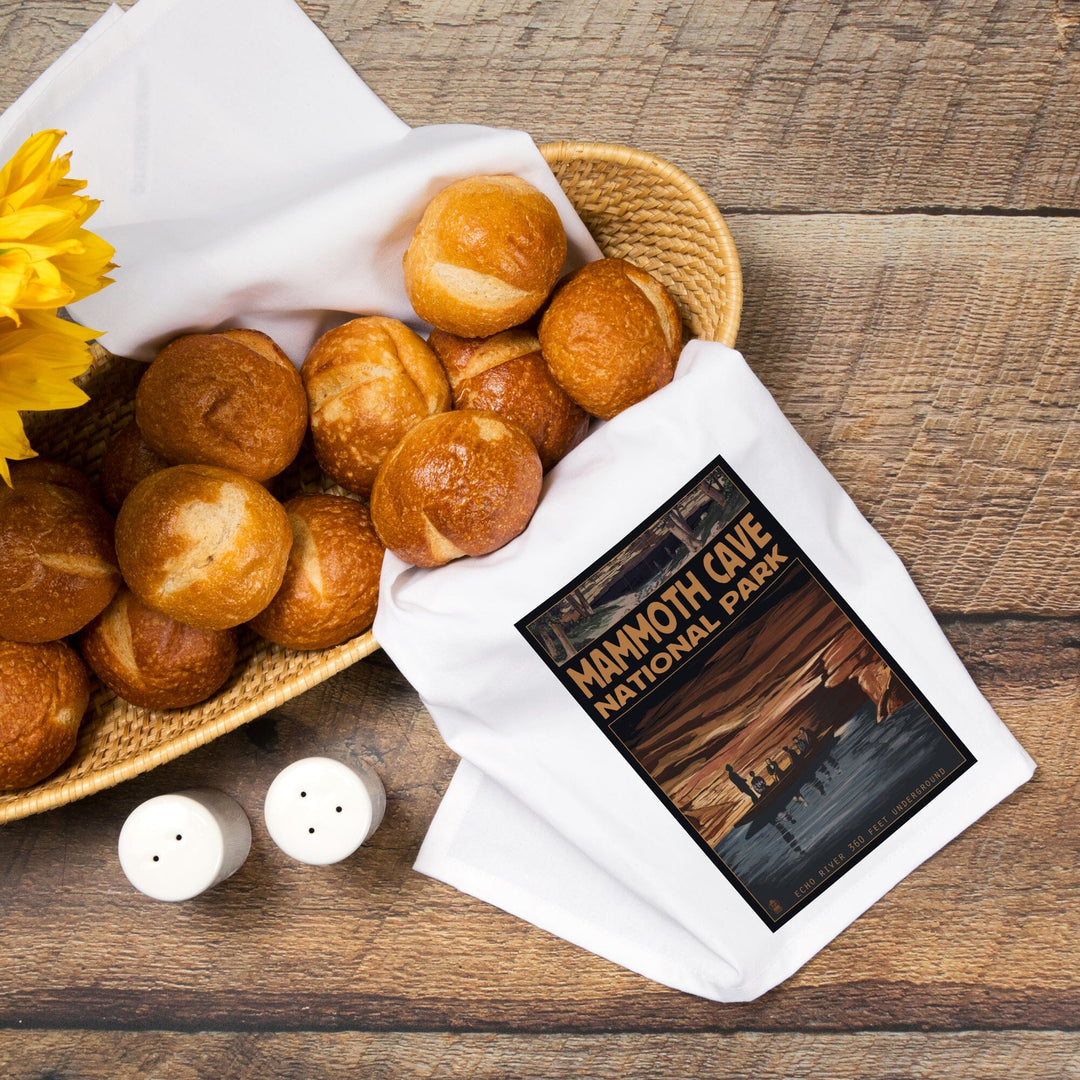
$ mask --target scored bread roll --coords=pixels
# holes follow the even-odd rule
[[[236,472],[210,465],[178,465],[155,473],[141,481],[124,501],[116,522],[116,551],[125,583],[142,602],[184,624],[203,629],[224,630],[250,620],[269,603],[280,586],[293,536],[285,510],[260,484]]]
[[[538,334],[544,357],[557,381],[576,402],[593,415],[607,420],[671,381],[681,343],[681,323],[677,307],[661,283],[646,272],[621,259],[601,259],[573,272],[556,288],[540,322]]]
[[[256,632],[276,644],[297,650],[324,649],[338,645],[369,629],[375,616],[384,548],[374,530],[367,507],[350,497],[330,494],[300,494],[284,503],[294,537],[283,584],[269,605],[249,623]]]
[[[120,573],[114,549],[114,521],[96,499],[86,478],[70,466],[36,459],[12,465],[12,488],[0,482],[0,638],[23,642],[48,642],[76,632],[106,607],[120,585]]]
[[[513,175],[476,176],[452,183],[435,196],[427,206],[406,251],[403,262],[405,288],[416,314],[435,327],[466,337],[488,336],[528,320],[540,307],[561,273],[567,250],[566,234],[553,203],[533,185]]]
[[[154,451],[144,439],[136,422],[132,419],[110,442],[106,448],[101,467],[101,479],[102,497],[106,507],[114,513],[118,512],[124,500],[137,483],[152,473],[168,467],[171,463]]]
[[[174,463],[221,465],[260,481],[276,476],[295,459],[307,426],[307,399],[296,367],[268,336],[255,330],[237,329],[218,333],[185,335],[162,348],[144,373],[136,390],[136,421],[147,444],[161,456]]]
[[[535,446],[522,428],[492,412],[461,410],[432,416],[414,427],[388,456],[376,479],[371,500],[371,518],[381,541],[402,560],[421,566],[439,566],[459,557],[483,555],[500,548],[524,530],[538,502],[543,472]]]
[[[89,703],[90,681],[85,667],[73,649],[64,642],[20,643],[0,640],[0,789],[26,788],[51,775],[71,754],[76,744],[79,726]]]
[[[301,373],[310,408],[312,439],[317,460],[325,473],[347,490],[367,497],[383,459],[406,432],[422,418],[451,408],[451,395],[445,374],[430,347],[405,324],[389,317],[375,316],[354,319],[327,332],[317,341],[303,363]]]
[[[556,382],[543,358],[537,336],[525,327],[515,327],[487,338],[464,338],[436,329],[431,332],[428,341],[448,374],[456,408],[492,411],[519,424],[536,445],[545,473],[587,435],[589,417]]]
[[[187,626],[145,605],[126,588],[121,588],[108,607],[79,633],[79,649],[85,661],[106,686],[133,705],[155,709],[169,709],[185,707],[204,700],[218,690],[229,677],[237,657],[238,635],[236,629],[208,630]]]
[[[66,463],[39,456],[14,462],[10,466],[12,485],[31,481],[48,483],[80,492],[93,502],[99,502],[98,492],[87,476],[77,468]]]

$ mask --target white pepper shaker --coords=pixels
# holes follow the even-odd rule
[[[355,769],[337,760],[326,757],[309,757],[294,762],[281,771],[270,785],[264,802],[264,819],[271,838],[291,858],[311,865],[326,865],[344,860],[372,835],[382,821],[386,801],[384,788],[378,776],[369,767],[362,765]]]
[[[135,888],[152,898],[164,901],[179,901],[193,898],[225,880],[243,865],[251,848],[251,827],[245,812],[235,800],[219,791],[208,789],[191,789],[152,798],[136,807],[127,818],[121,830],[118,843],[119,860],[124,873]]]

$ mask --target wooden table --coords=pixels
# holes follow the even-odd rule
[[[904,560],[983,692],[1039,764],[1036,778],[918,870],[784,985],[749,1005],[719,1006],[650,983],[409,869],[454,764],[414,692],[379,654],[213,745],[103,794],[0,829],[0,1076],[32,1078],[510,1077],[1080,1076],[1080,840],[1077,832],[1080,618],[1080,4],[1076,0],[808,3],[795,0],[602,0],[528,5],[502,0],[303,0],[303,7],[375,91],[409,123],[464,121],[526,128],[540,141],[581,138],[630,144],[669,159],[702,183],[725,214],[742,256],[747,301],[739,344],[790,419]],[[229,883],[186,905],[149,902],[126,885],[114,853],[124,816],[145,798],[196,784],[231,791],[251,814],[256,839],[250,859]],[[390,791],[386,824],[354,859],[322,870],[291,862],[270,843],[259,813],[266,785],[284,764],[316,752],[373,761]],[[0,4],[0,106],[9,102],[106,7],[106,1],[27,0]]]

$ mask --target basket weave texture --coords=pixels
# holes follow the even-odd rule
[[[668,162],[626,147],[593,143],[561,142],[540,147],[557,179],[605,255],[626,258],[657,276],[674,295],[689,335],[734,345],[743,297],[737,250],[722,218],[706,193]],[[330,650],[299,652],[281,648],[245,631],[237,664],[228,682],[213,698],[190,708],[158,711],[135,707],[96,683],[74,754],[57,773],[30,789],[0,794],[0,824],[70,803],[168,762],[275,708],[373,652],[378,646],[370,632]],[[72,463],[96,482],[106,445],[134,417],[134,390],[144,366],[95,349],[95,363],[80,381],[92,400],[78,410],[27,416],[26,426],[33,445],[40,455]],[[335,490],[310,459],[302,459],[281,480],[282,497],[299,490]]]

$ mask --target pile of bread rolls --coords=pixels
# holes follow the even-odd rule
[[[524,530],[538,502],[542,475],[585,437],[590,416],[607,419],[670,382],[683,336],[675,303],[656,279],[622,259],[603,259],[560,279],[568,244],[556,207],[538,190],[515,176],[488,176],[461,180],[446,187],[429,203],[403,257],[404,285],[417,316],[431,325],[424,368],[448,388],[425,396],[422,416],[401,414],[386,448],[370,446],[369,465],[378,461],[369,490],[374,527],[389,549],[406,561],[426,567],[495,550]],[[325,433],[343,423],[318,415],[312,394],[315,443],[321,465],[347,485]],[[303,368],[309,391],[328,371],[319,344]],[[358,359],[337,363],[339,375]]]
[[[242,626],[287,649],[326,649],[366,631],[374,619],[383,550],[422,567],[492,552],[523,531],[537,506],[543,474],[585,437],[590,417],[609,418],[671,380],[681,339],[681,324],[672,299],[652,276],[619,259],[599,260],[561,279],[568,243],[556,209],[542,193],[518,177],[490,175],[452,183],[429,203],[403,257],[404,285],[417,315],[433,328],[426,341],[401,321],[376,315],[353,319],[321,336],[298,369],[268,336],[250,329],[188,334],[168,344],[148,366],[136,390],[134,419],[105,449],[99,491],[73,467],[36,458],[12,466],[12,487],[0,484],[0,790],[30,786],[54,772],[71,753],[90,694],[90,673],[133,705],[162,710],[192,705],[216,693],[231,677]],[[338,486],[337,493],[301,492],[281,502],[273,492],[307,438],[320,470]]]

